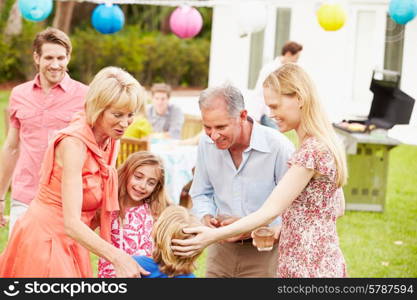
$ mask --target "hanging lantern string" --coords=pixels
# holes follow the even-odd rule
[[[233,0],[57,0],[55,1],[69,2],[67,1],[86,2],[90,2],[100,4],[107,3],[109,2],[115,4],[141,4],[145,5],[168,6],[178,6],[185,5],[197,7],[211,7],[223,5],[240,4],[250,4],[254,3],[259,4],[271,4],[288,3],[288,0]]]

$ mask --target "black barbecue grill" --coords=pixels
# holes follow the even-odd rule
[[[409,124],[415,100],[411,97],[399,89],[400,78],[400,74],[396,72],[384,70],[385,71],[373,71],[373,74],[370,89],[374,95],[370,111],[367,122],[375,125],[380,128],[389,129],[398,124]],[[381,72],[383,76],[383,79],[376,79],[375,76],[377,72]]]
[[[369,114],[366,120],[345,120],[342,122],[355,123],[360,123],[366,125],[365,132],[370,128],[376,128],[389,129],[398,124],[409,124],[415,100],[404,92],[400,90],[400,73],[388,70],[374,70],[372,76],[370,89],[373,93],[373,98]],[[350,132],[350,130],[340,126],[338,124],[334,124],[334,126],[343,130]]]

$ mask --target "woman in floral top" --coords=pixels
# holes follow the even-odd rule
[[[290,62],[271,73],[264,83],[264,91],[265,101],[278,124],[281,132],[295,130],[299,140],[300,147],[289,161],[289,169],[260,209],[228,226],[214,229],[206,227],[199,227],[184,229],[185,233],[199,233],[194,239],[180,240],[172,240],[173,248],[176,254],[185,256],[192,255],[195,251],[216,241],[249,231],[272,221],[277,215],[282,215],[282,226],[279,243],[278,277],[347,277],[345,259],[340,249],[336,227],[336,219],[344,213],[344,199],[341,187],[347,180],[347,171],[345,153],[319,101],[312,81],[302,68]]]
[[[162,163],[160,159],[154,155],[148,152],[142,151],[130,155],[126,161],[118,170],[118,195],[120,211],[113,213],[111,227],[111,241],[113,245],[131,255],[152,256],[153,248],[151,233],[154,221],[155,221],[168,204],[164,188],[164,171]],[[98,276],[102,278],[112,278],[116,275],[112,264],[104,259],[100,258],[98,268]]]

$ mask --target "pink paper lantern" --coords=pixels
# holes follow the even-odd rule
[[[197,35],[201,30],[203,24],[203,20],[201,15],[198,10],[192,7],[188,6],[182,6],[176,8],[173,12],[170,17],[170,27],[172,32],[176,35],[181,38],[191,38]]]

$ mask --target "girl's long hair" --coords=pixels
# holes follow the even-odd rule
[[[337,136],[319,100],[314,84],[306,72],[298,65],[292,63],[288,63],[283,65],[267,77],[263,84],[263,88],[269,88],[273,90],[279,95],[295,96],[304,102],[301,109],[301,129],[305,132],[307,136],[314,136],[326,146],[332,154],[335,160],[337,172],[336,173],[336,182],[339,187],[346,183],[347,179],[347,172],[346,157],[344,148]],[[299,143],[301,146],[302,141]]]
[[[148,199],[145,199],[145,202],[148,202],[154,219],[157,219],[163,210],[168,206],[170,202],[166,193],[164,185],[165,179],[165,173],[162,161],[158,156],[146,151],[139,151],[130,155],[122,165],[118,168],[118,197],[120,209],[119,215],[123,221],[126,211],[126,203],[128,199],[127,186],[128,181],[138,167],[146,165],[150,166],[154,166],[158,169],[159,176],[157,184],[154,190]]]

